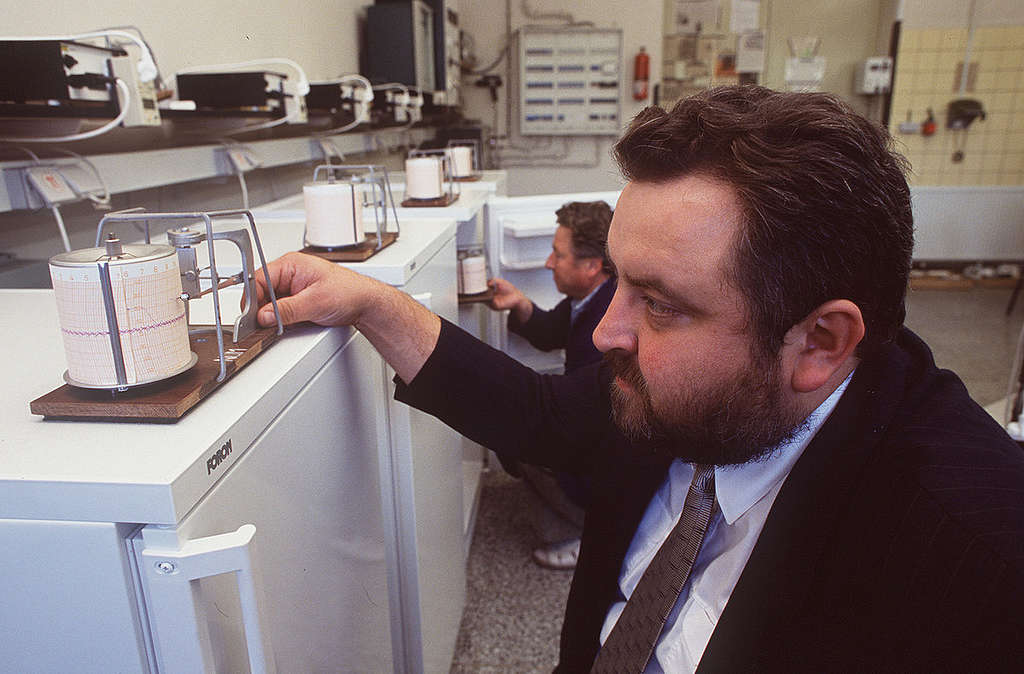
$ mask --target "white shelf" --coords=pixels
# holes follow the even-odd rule
[[[233,174],[223,144],[202,145],[117,153],[88,155],[103,178],[113,194]],[[289,138],[242,142],[261,160],[260,168],[270,168],[321,159],[324,155],[315,136],[309,135]],[[419,143],[433,133],[433,129],[412,129],[396,128],[328,136],[343,154],[360,154],[377,150],[382,145]],[[3,178],[0,182],[0,212],[15,210],[17,205],[25,202],[19,173],[21,168],[32,166],[35,162],[27,160],[0,162]],[[44,164],[70,165],[77,163],[74,158],[43,159]]]

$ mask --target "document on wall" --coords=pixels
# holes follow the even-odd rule
[[[720,5],[718,0],[675,0],[674,7],[675,14],[674,21],[675,32],[679,34],[697,34],[716,31],[719,26]]]
[[[807,92],[819,91],[825,74],[826,60],[822,55],[800,58],[787,58],[785,68],[785,80],[788,91]]]
[[[743,34],[760,30],[760,0],[733,0],[730,13],[730,32],[736,34]]]
[[[737,44],[736,69],[737,73],[760,73],[764,71],[765,53],[765,35],[762,30],[748,33],[739,36]]]

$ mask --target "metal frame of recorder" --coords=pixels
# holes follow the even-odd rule
[[[390,206],[394,220],[396,235],[400,233],[400,226],[387,172],[383,165],[322,164],[315,168],[312,182],[316,183],[322,170],[327,172],[327,184],[337,184],[336,172],[345,171],[349,173],[347,180],[355,192],[355,184],[366,184],[371,186],[372,202],[376,226],[377,240],[375,251],[381,250],[384,246],[384,234],[388,229],[388,207]],[[356,222],[355,216],[356,200],[352,200],[353,216],[352,223]],[[309,244],[304,241],[304,246]]]
[[[428,157],[435,157],[440,159],[442,167],[442,181],[443,185],[447,185],[447,196],[449,200],[454,200],[456,196],[461,196],[461,185],[458,185],[458,190],[455,189],[458,182],[454,177],[451,157],[446,148],[438,149],[416,149],[410,150],[407,158]],[[408,176],[406,176],[407,183],[408,185]]]
[[[447,150],[458,147],[468,147],[471,151],[471,175],[478,175],[482,169],[482,160],[480,148],[480,142],[476,139],[468,138],[470,139],[448,139],[446,146]],[[456,181],[460,179],[465,177],[455,177]],[[452,172],[454,176],[454,166],[452,166]]]
[[[96,247],[104,245],[103,232],[107,223],[140,222],[145,223],[145,244],[151,244],[149,224],[150,220],[202,220],[205,224],[205,232],[194,230],[187,226],[167,231],[168,240],[177,252],[183,291],[181,297],[185,304],[186,324],[189,319],[189,302],[212,292],[220,371],[216,382],[226,379],[226,363],[219,293],[220,288],[243,283],[244,305],[233,326],[232,333],[233,342],[237,343],[257,330],[257,308],[253,299],[254,264],[251,242],[255,243],[277,324],[277,335],[283,334],[283,324],[254,219],[249,210],[230,210],[199,212],[145,212],[138,208],[105,215],[97,226]],[[108,259],[97,261],[104,305],[118,384],[116,391],[125,391],[133,385],[128,384],[123,353],[121,347],[110,273],[110,259],[116,259],[121,253],[121,242],[111,233],[106,242]],[[238,247],[242,258],[242,272],[222,279],[217,270],[213,241],[226,239]],[[219,232],[213,232],[212,219],[244,216],[248,221],[251,233],[244,228]],[[209,275],[202,278],[195,247],[204,241],[208,242]],[[201,288],[201,280],[209,280],[212,287],[204,292]],[[194,334],[190,325],[189,333]]]

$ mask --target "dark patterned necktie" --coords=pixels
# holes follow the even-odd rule
[[[689,488],[679,520],[653,558],[627,602],[624,609],[597,656],[591,671],[598,674],[621,674],[629,672],[644,672],[666,620],[688,578],[703,540],[714,505],[714,465],[694,465],[694,476]]]

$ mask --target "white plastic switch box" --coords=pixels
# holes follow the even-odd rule
[[[890,92],[892,84],[892,77],[893,67],[892,58],[887,56],[874,56],[866,59],[858,65],[855,70],[854,92],[859,94],[868,95],[886,94]]]

